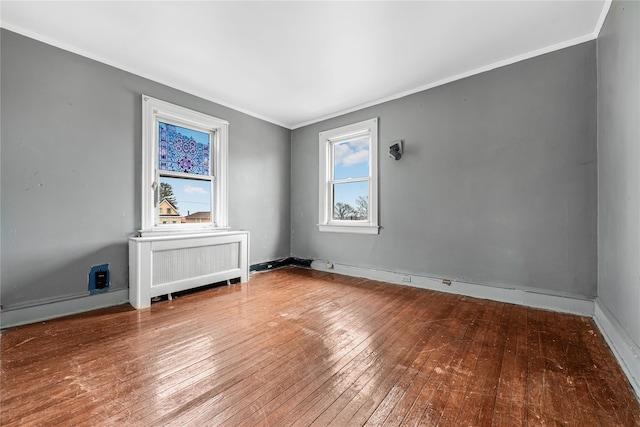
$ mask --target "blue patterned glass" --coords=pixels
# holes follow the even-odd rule
[[[210,134],[170,124],[159,122],[158,127],[158,166],[160,170],[189,173],[201,175],[209,175],[210,161]]]

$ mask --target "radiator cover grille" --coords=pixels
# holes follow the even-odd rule
[[[160,285],[180,280],[192,278],[239,268],[240,264],[239,255],[241,244],[234,242],[226,244],[166,250],[153,252],[152,263],[153,263],[152,286]]]

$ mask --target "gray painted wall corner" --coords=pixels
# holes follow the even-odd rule
[[[1,34],[1,126],[2,156],[0,160],[2,261],[0,298],[6,310],[74,296],[81,300],[87,292],[87,273],[93,265],[109,263],[113,290],[124,289],[128,286],[127,240],[140,228],[141,94],[145,94],[230,121],[229,164],[230,224],[233,228],[251,231],[252,262],[289,256],[290,190],[290,134],[289,130],[109,66],[2,29]]]
[[[331,260],[337,263],[365,268],[412,272],[437,277],[455,277],[468,282],[558,291],[593,298],[596,293],[596,65],[595,42],[588,42],[319,123],[292,131],[292,219],[292,252],[299,257]],[[318,132],[379,116],[379,163],[380,235],[362,236],[319,232],[317,228],[318,214]],[[396,139],[405,140],[405,156],[397,162],[386,156],[387,144]]]
[[[615,318],[614,325],[620,325],[620,336],[628,336],[636,347],[640,347],[640,171],[640,98],[640,3],[633,1],[613,1],[597,41],[598,49],[598,150],[599,161],[598,180],[599,207],[598,212],[598,296],[600,304]]]

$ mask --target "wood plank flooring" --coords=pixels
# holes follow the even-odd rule
[[[249,283],[205,289],[153,304],[150,309],[136,311],[127,305],[3,331],[1,336],[0,419],[1,426],[290,426],[424,425],[429,426],[640,426],[640,407],[625,377],[591,319],[465,297],[296,268],[253,275]]]

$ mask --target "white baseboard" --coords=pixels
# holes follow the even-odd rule
[[[101,308],[123,304],[129,302],[129,294],[128,289],[119,289],[108,292],[78,297],[56,301],[52,301],[37,303],[33,305],[3,311],[0,315],[0,328],[2,329],[48,320],[73,314],[76,314]]]
[[[635,343],[613,315],[599,299],[596,299],[594,319],[599,329],[613,352],[636,394],[640,400],[640,347]]]
[[[454,281],[449,285],[444,284],[442,279],[434,278],[413,274],[371,269],[334,263],[331,269],[326,267],[326,261],[316,260],[310,265],[313,269],[397,284],[479,298],[560,312],[592,317],[594,313],[594,301],[577,295],[563,295],[546,293],[542,290],[499,287]]]

